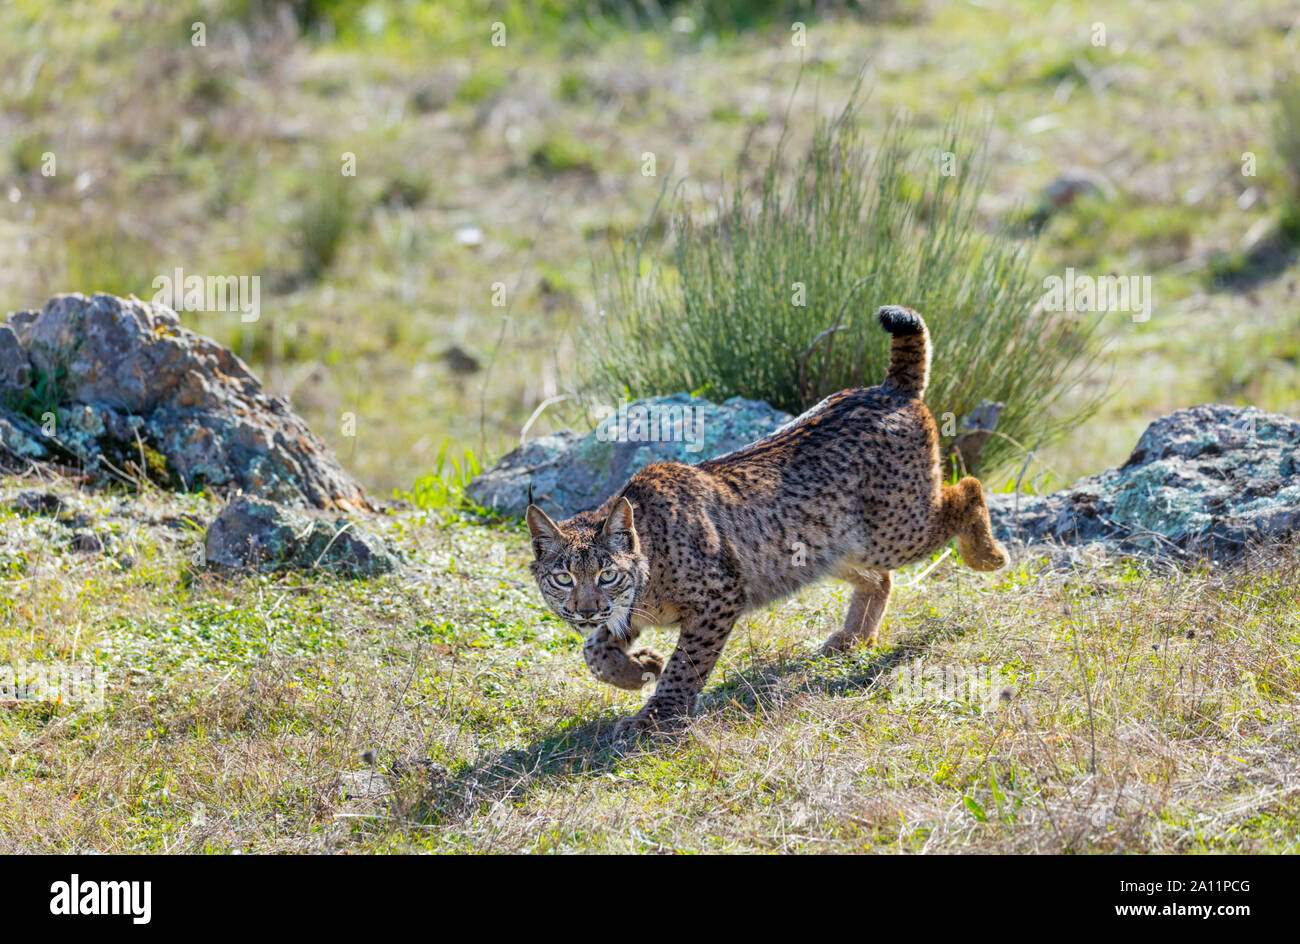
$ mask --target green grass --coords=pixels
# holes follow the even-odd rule
[[[470,508],[474,507],[466,494],[466,488],[471,480],[483,470],[480,460],[471,449],[466,449],[460,458],[452,455],[449,462],[447,452],[450,442],[446,440],[440,449],[430,475],[418,478],[408,490],[399,490],[394,496],[424,510]]]
[[[48,415],[55,414],[62,395],[61,389],[66,376],[66,366],[59,365],[53,375],[34,367],[29,385],[18,393],[7,392],[0,404],[17,414],[26,417],[38,425],[45,425]]]

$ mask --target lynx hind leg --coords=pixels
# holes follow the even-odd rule
[[[648,682],[657,679],[663,671],[665,663],[663,656],[647,647],[628,652],[632,639],[625,639],[615,635],[605,627],[601,627],[588,634],[583,646],[583,656],[593,675],[599,680],[618,688],[629,690],[640,690]]]
[[[1008,555],[1004,547],[993,535],[981,484],[976,478],[968,476],[955,485],[944,487],[944,508],[950,532],[957,540],[959,552],[966,564],[977,571],[990,571],[999,569],[1008,563]]]
[[[887,607],[892,585],[892,573],[863,569],[853,569],[841,575],[853,585],[854,589],[843,628],[829,637],[822,648],[824,653],[846,651],[861,641],[873,646],[878,642],[880,626]]]

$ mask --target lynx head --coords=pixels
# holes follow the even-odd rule
[[[619,498],[609,515],[603,518],[593,512],[582,513],[562,523],[556,523],[536,505],[530,505],[526,513],[535,557],[531,569],[547,605],[564,620],[584,632],[603,626],[620,635],[626,634],[631,611],[648,577],[648,566],[635,530],[632,507],[626,498]]]

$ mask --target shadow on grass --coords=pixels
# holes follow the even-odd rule
[[[513,796],[523,796],[538,782],[598,776],[615,768],[626,755],[612,747],[613,718],[603,718],[544,735],[523,748],[495,752],[454,772],[434,762],[419,760],[394,761],[390,769],[393,786],[390,814],[399,822],[443,825],[467,819],[477,810],[491,804],[506,802]]]
[[[810,694],[838,697],[868,693],[896,668],[923,656],[935,642],[952,639],[964,634],[964,628],[948,622],[931,621],[902,637],[888,648],[860,649],[848,654],[831,656],[811,654],[772,665],[755,666],[703,694],[696,713],[735,711],[751,714],[764,714],[793,697]]]
[[[598,777],[616,769],[632,755],[661,753],[688,738],[690,729],[641,740],[633,750],[618,749],[611,741],[616,718],[606,717],[544,734],[525,747],[498,752],[454,772],[426,760],[396,761],[390,770],[394,788],[391,813],[398,822],[444,825],[464,820],[487,806],[524,796],[536,783]],[[853,655],[828,657],[812,654],[765,665],[754,665],[699,697],[695,716],[764,716],[795,696],[810,694],[838,697],[865,693],[877,687],[894,669],[923,656],[935,642],[962,636],[965,630],[946,621],[933,621],[904,637],[888,649],[860,650]]]

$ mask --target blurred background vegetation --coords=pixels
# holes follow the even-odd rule
[[[193,3],[0,0],[0,310],[36,307],[57,291],[133,293],[147,299],[163,273],[261,275],[261,321],[249,326],[230,313],[183,313],[183,322],[232,346],[381,495],[443,467],[490,462],[518,443],[521,426],[550,399],[530,434],[581,422],[591,401],[672,388],[768,396],[788,410],[859,372],[876,383],[884,338],[837,340],[831,368],[802,383],[790,366],[801,345],[832,325],[851,288],[866,275],[845,309],[848,335],[881,302],[915,304],[943,334],[932,409],[959,412],[986,396],[1025,404],[1008,425],[1057,483],[1122,461],[1151,417],[1210,399],[1300,414],[1300,316],[1296,288],[1300,214],[1300,82],[1286,70],[1300,60],[1300,12],[1294,0],[1235,4],[877,0],[873,2],[410,2],[406,0],[197,0]],[[1153,276],[1152,317],[1046,318],[1032,308],[1045,278],[1070,266],[1082,274]],[[807,270],[808,308],[787,305],[793,272]],[[958,177],[941,180],[931,155],[957,153]],[[860,232],[847,225],[853,208],[875,208]],[[849,100],[858,102],[851,128],[832,125]],[[777,261],[781,280],[756,274],[754,264]],[[1004,447],[998,474],[1023,461]],[[806,23],[806,46],[794,45],[793,22]],[[355,155],[356,176],[341,175],[344,154]],[[785,199],[812,180],[807,201]]]

